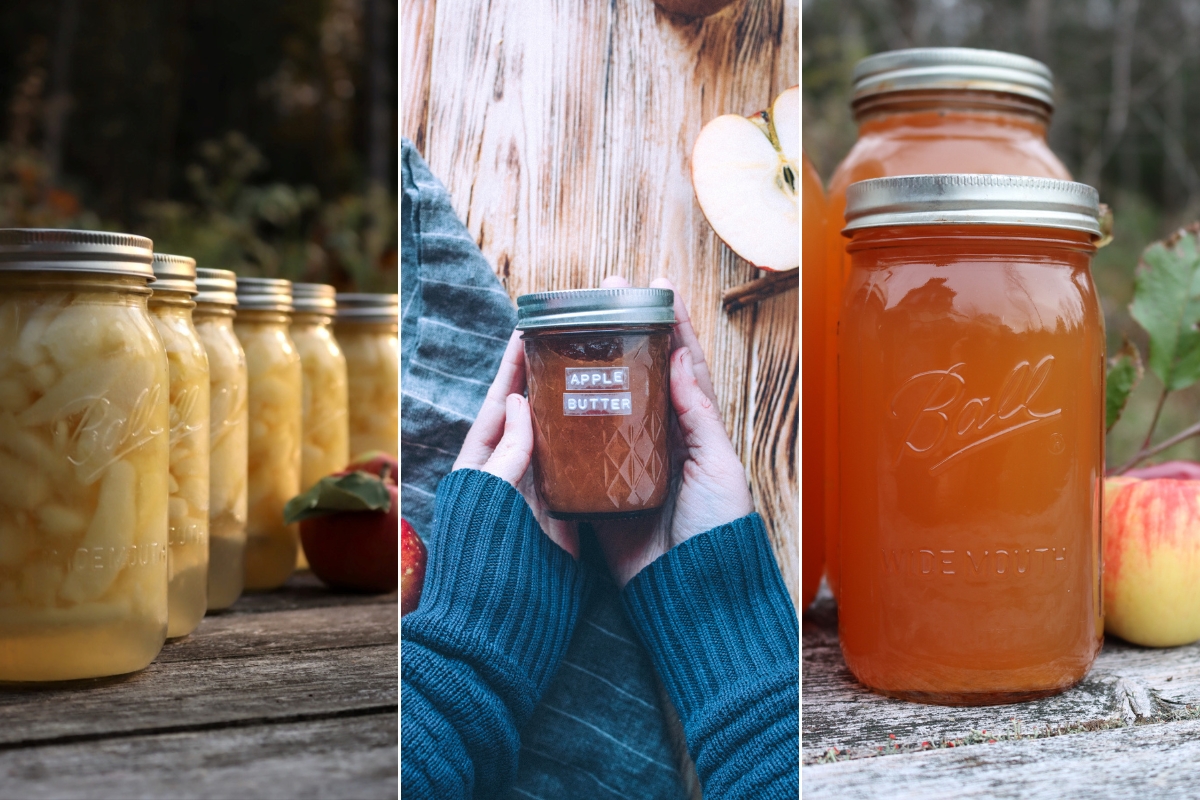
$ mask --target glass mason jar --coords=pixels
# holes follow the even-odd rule
[[[833,593],[839,593],[839,545],[837,539],[837,422],[836,348],[843,289],[848,276],[847,240],[842,237],[846,189],[853,182],[879,177],[939,173],[980,173],[1034,176],[1070,180],[1070,173],[1050,149],[1046,138],[1053,106],[1053,82],[1050,70],[1035,60],[1009,53],[961,48],[921,48],[876,54],[860,61],[854,69],[854,91],[851,103],[859,128],[857,141],[835,171],[829,183],[827,237],[830,254],[826,264],[826,420],[826,571]]]
[[[1089,268],[1099,233],[1097,192],[1081,184],[1047,179],[981,175],[932,175],[881,179],[854,184],[846,194],[851,273],[845,296],[840,342],[841,562],[840,637],[846,663],[857,678],[875,691],[909,700],[962,705],[1004,704],[1059,693],[1083,679],[1102,643],[1100,511],[1104,461],[1104,325]]]
[[[322,284],[294,283],[293,288],[294,313],[290,332],[301,358],[303,377],[302,424],[301,491],[306,491],[323,477],[345,468],[350,461],[348,409],[347,367],[345,358],[332,331],[332,323],[336,310],[335,290],[333,286]],[[297,569],[308,569],[302,546],[298,551]]]
[[[170,447],[168,516],[170,548],[168,556],[169,572],[168,638],[182,637],[193,631],[207,611],[210,444],[209,436],[210,394],[208,359],[192,319],[195,292],[195,261],[188,257],[155,253],[152,264],[156,279],[148,306],[154,324],[164,343],[168,358],[170,407],[169,434]]]
[[[345,357],[348,375],[350,453],[352,459],[373,450],[383,451],[394,457],[398,455],[399,427],[399,402],[398,295],[338,293],[336,297],[337,313],[335,325],[336,337]]]
[[[291,282],[280,279],[239,277],[237,281],[238,315],[233,326],[246,354],[249,380],[248,495],[245,588],[249,590],[277,589],[294,572],[299,544],[297,526],[283,523],[283,506],[299,492],[301,461],[301,401],[303,390],[301,360],[289,332],[292,309]]]
[[[802,533],[803,564],[801,609],[806,608],[814,601],[824,569],[825,532],[825,484],[823,473],[825,464],[824,415],[825,389],[825,263],[826,249],[825,230],[827,209],[820,178],[805,153],[803,157],[802,189],[803,237],[802,241],[803,293],[802,369],[804,392],[802,418]]]
[[[143,237],[86,231],[9,229],[0,231],[0,681],[53,681],[116,675],[144,669],[160,651],[168,629],[168,359],[147,309],[152,255],[151,242]]]
[[[560,519],[599,519],[635,516],[657,512],[666,500],[670,482],[670,463],[668,450],[670,334],[675,323],[672,290],[643,288],[616,288],[548,292],[518,297],[518,329],[523,331],[528,392],[534,431],[533,469],[536,486],[551,516]]]
[[[248,491],[247,486],[249,417],[248,412],[248,373],[245,353],[234,331],[237,301],[235,272],[226,270],[198,268],[196,306],[193,312],[195,327],[208,357],[210,384],[210,478],[209,501],[209,556],[207,602],[208,610],[224,609],[233,604],[241,594],[244,586]]]

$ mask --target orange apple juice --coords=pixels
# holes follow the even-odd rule
[[[917,701],[975,705],[1011,702],[1061,692],[1084,677],[1101,644],[1100,529],[1104,449],[1104,333],[1102,315],[1089,270],[1095,237],[1087,232],[1042,228],[930,225],[871,228],[854,231],[840,342],[840,515],[842,551],[839,618],[841,642],[847,664],[861,682],[881,693]]]
[[[824,464],[825,460],[824,421],[825,385],[823,360],[825,349],[825,319],[824,298],[826,258],[825,229],[826,203],[819,176],[808,158],[804,154],[802,181],[803,222],[802,257],[802,392],[802,594],[801,607],[806,608],[814,600],[824,568],[825,530]]]

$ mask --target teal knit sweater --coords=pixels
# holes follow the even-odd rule
[[[432,542],[420,607],[402,619],[401,692],[401,791],[406,800],[450,800],[494,797],[511,784],[516,772],[521,729],[546,689],[568,646],[581,604],[585,579],[581,566],[542,532],[524,499],[508,483],[478,470],[455,470],[438,487]],[[799,790],[798,622],[757,513],[698,535],[668,552],[636,576],[623,591],[624,604],[680,716],[706,798],[797,798]]]

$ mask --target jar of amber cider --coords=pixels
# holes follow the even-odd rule
[[[283,506],[299,492],[301,461],[301,405],[303,389],[301,360],[289,331],[293,306],[290,280],[238,277],[237,284],[238,315],[233,326],[246,355],[249,380],[248,393],[249,425],[248,448],[248,502],[245,562],[245,589],[262,590],[280,587],[294,571],[299,543],[297,526],[284,524]]]
[[[301,358],[303,377],[302,424],[301,491],[306,491],[323,477],[343,469],[349,462],[348,392],[346,360],[331,329],[336,309],[335,290],[333,286],[322,284],[294,283],[293,288],[294,313],[291,326],[291,334]],[[302,547],[298,552],[297,569],[308,569]]]
[[[838,476],[836,354],[839,314],[849,263],[842,231],[847,188],[851,183],[879,177],[937,173],[987,173],[1070,179],[1070,173],[1049,148],[1046,138],[1053,106],[1052,72],[1040,62],[1010,53],[962,48],[920,48],[880,53],[862,60],[855,66],[852,108],[858,127],[858,139],[834,173],[829,184],[827,237],[829,249],[826,288],[825,432],[826,484],[826,573],[835,595],[839,589],[839,544],[837,538]]]
[[[397,457],[399,436],[399,403],[398,294],[373,294],[337,293],[336,298],[336,337],[345,357],[348,379],[350,452],[353,458],[376,449]]]
[[[167,351],[169,370],[169,495],[168,504],[169,544],[168,562],[169,566],[168,639],[183,636],[194,630],[207,611],[209,495],[209,368],[206,353],[193,322],[196,264],[190,257],[154,253],[152,265],[156,279],[149,305],[151,316]]]
[[[518,329],[523,331],[527,384],[534,431],[533,469],[537,489],[551,516],[560,519],[601,519],[646,515],[658,511],[666,500],[671,477],[668,449],[670,335],[675,321],[672,290],[645,288],[614,288],[548,292],[518,297]]]
[[[0,229],[0,681],[53,681],[115,675],[144,669],[160,651],[167,633],[169,388],[167,355],[146,307],[153,275],[151,241],[142,237],[89,231]]]
[[[1081,184],[1049,179],[980,175],[928,175],[870,180],[849,187],[846,212],[851,270],[844,301],[839,345],[841,574],[839,625],[843,654],[854,676],[875,691],[909,700],[960,705],[1000,704],[1060,693],[1085,676],[1102,643],[1100,514],[1104,459],[1104,325],[1089,267],[1100,231],[1096,190]]]
[[[234,271],[198,268],[196,281],[198,290],[193,316],[197,332],[206,352],[209,364],[210,396],[209,560],[207,598],[207,610],[227,609],[241,595],[244,583],[247,507],[248,432],[248,373],[245,353],[234,331],[237,280]]]
[[[803,304],[802,361],[803,390],[802,419],[802,536],[803,564],[801,607],[806,609],[815,598],[824,568],[825,532],[825,482],[823,478],[825,463],[824,417],[825,387],[824,359],[825,355],[824,294],[826,249],[825,230],[827,209],[819,175],[804,153],[802,172],[802,300]]]

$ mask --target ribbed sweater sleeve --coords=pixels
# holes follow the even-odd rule
[[[632,579],[623,592],[624,605],[679,713],[705,796],[714,800],[796,798],[799,792],[799,633],[797,617],[774,558],[761,517],[752,514],[692,538],[667,552]]]
[[[477,470],[454,470],[438,486],[424,587],[419,608],[403,617],[401,627],[401,786],[405,800],[453,800],[471,797],[492,797],[513,781],[517,766],[520,727],[526,722],[557,669],[571,637],[581,603],[584,575],[577,562],[543,533],[523,497],[502,479]]]

